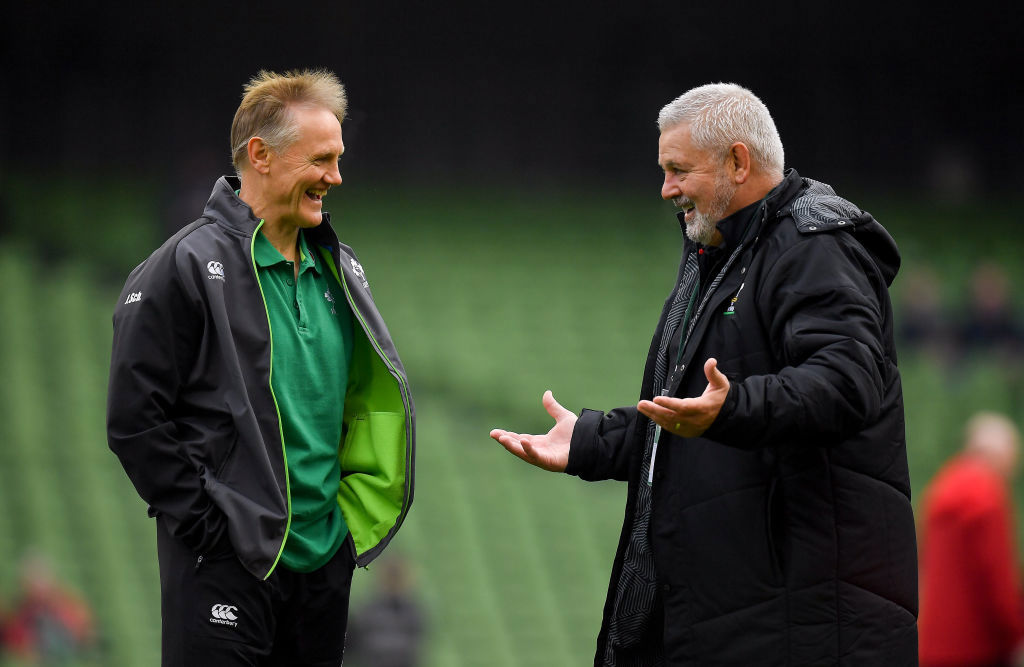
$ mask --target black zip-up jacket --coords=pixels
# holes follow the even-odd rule
[[[257,577],[268,578],[278,562],[291,517],[285,452],[276,403],[270,381],[272,345],[268,315],[252,254],[253,239],[262,223],[235,193],[240,184],[233,176],[218,179],[202,217],[175,234],[130,274],[113,315],[114,331],[108,397],[108,441],[153,516],[159,515],[171,533],[199,555],[231,545],[242,564]],[[373,302],[362,267],[348,247],[339,243],[326,213],[320,226],[305,230],[307,242],[339,279],[354,317],[353,358],[347,392],[340,457],[342,472],[338,501],[351,533],[350,545],[360,566],[369,563],[387,544],[403,522],[413,498],[414,408],[405,373],[391,338]]]
[[[649,533],[665,623],[654,632],[670,665],[916,665],[917,588],[916,546],[906,454],[901,386],[893,340],[893,321],[888,289],[900,265],[896,244],[878,222],[822,184],[799,177],[793,170],[755,209],[750,223],[739,237],[741,249],[700,312],[683,351],[684,371],[669,393],[679,397],[699,396],[705,390],[704,361],[714,356],[731,387],[717,419],[701,438],[682,438],[663,431],[655,460]],[[602,665],[624,548],[632,526],[642,458],[647,418],[630,406],[607,413],[584,410],[573,432],[568,472],[589,480],[628,479],[627,508],[594,663]],[[653,368],[666,315],[664,310],[648,356],[641,398],[651,399]],[[613,647],[618,665],[652,664],[651,651]],[[686,240],[680,272],[695,245]]]

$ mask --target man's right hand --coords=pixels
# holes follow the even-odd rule
[[[492,430],[489,435],[496,440],[510,452],[525,461],[546,470],[556,472],[564,472],[567,466],[571,438],[577,417],[558,403],[549,390],[544,393],[542,402],[546,410],[555,420],[555,426],[545,435],[532,435],[516,433],[499,429]]]

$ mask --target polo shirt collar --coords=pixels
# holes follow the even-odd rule
[[[265,268],[287,261],[283,256],[261,232],[256,237],[253,247],[253,257],[258,267]],[[298,237],[300,256],[299,273],[311,270],[318,274],[322,273],[318,263],[307,244],[304,233],[300,230]]]

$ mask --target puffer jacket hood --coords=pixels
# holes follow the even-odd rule
[[[801,178],[806,187],[784,212],[792,214],[797,222],[798,229],[805,233],[841,229],[851,232],[872,257],[887,285],[891,285],[901,265],[901,258],[895,241],[886,229],[869,213],[862,210],[851,202],[837,195],[831,186],[814,180]],[[790,171],[790,177],[795,177],[795,171]]]

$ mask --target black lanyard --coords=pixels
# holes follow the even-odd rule
[[[675,361],[661,393],[665,395],[670,387],[676,382],[677,376],[681,371],[681,362],[684,352],[684,337],[694,313],[701,288],[701,282],[699,274],[690,295],[684,315],[679,322],[670,339],[665,355],[669,355],[673,342],[678,347]]]

